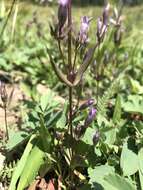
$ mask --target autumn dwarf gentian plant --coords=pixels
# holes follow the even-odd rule
[[[72,161],[75,156],[75,152],[73,144],[73,141],[79,140],[84,134],[86,130],[91,124],[96,116],[97,111],[94,107],[94,100],[90,99],[86,101],[81,105],[79,105],[79,98],[76,105],[73,102],[74,97],[73,93],[75,89],[79,86],[82,80],[83,76],[89,65],[93,62],[94,58],[94,54],[96,50],[100,45],[102,43],[105,36],[108,28],[108,24],[109,4],[105,5],[102,16],[97,19],[97,27],[95,43],[89,47],[89,30],[94,19],[87,16],[82,16],[80,25],[79,30],[76,34],[74,31],[72,15],[72,0],[59,0],[58,19],[56,24],[50,26],[52,36],[57,43],[59,50],[60,55],[64,66],[60,68],[52,57],[48,48],[49,57],[54,71],[58,78],[62,82],[66,85],[69,90],[68,107],[67,128],[65,137],[70,137],[69,144],[69,165],[71,166]],[[89,107],[89,113],[82,125],[80,124],[75,125],[74,120],[79,112],[83,112],[81,111]],[[93,139],[94,144],[98,143],[99,137],[99,131],[94,134]],[[79,56],[82,50],[84,52],[80,58],[81,63],[79,65]],[[70,169],[71,179],[73,179],[73,172],[71,168]]]

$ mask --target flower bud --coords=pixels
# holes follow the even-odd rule
[[[96,131],[94,135],[93,134],[93,138],[92,141],[93,139],[93,144],[96,145],[98,144],[96,143],[98,143],[100,138],[100,134],[99,131]]]
[[[122,35],[122,31],[120,27],[118,28],[117,28],[114,34],[114,42],[116,45],[120,45],[121,43]]]
[[[100,38],[100,34],[102,29],[102,20],[100,16],[97,20],[97,37]]]
[[[110,7],[110,6],[109,2],[105,7],[103,13],[103,24],[107,26],[108,24],[108,20]]]
[[[82,110],[87,108],[91,106],[92,104],[93,106],[94,100],[92,99],[87,100],[86,102],[82,103],[80,107],[79,106],[79,110]]]
[[[107,32],[107,25],[104,24],[101,18],[98,18],[97,23],[97,35],[96,33],[98,41],[100,44],[101,40],[103,40],[104,37],[106,32]]]
[[[6,89],[5,84],[1,82],[0,87],[0,93],[1,99],[4,104],[6,104],[8,100],[8,97]]]
[[[74,129],[75,138],[78,140],[82,137],[82,134],[83,136],[86,130],[86,129],[83,125],[79,125],[75,127],[77,128]]]
[[[62,29],[64,25],[66,22],[67,18],[67,14],[68,10],[67,11],[67,6],[64,6],[60,5],[58,11],[58,19],[59,23],[58,21],[59,34],[61,34]]]
[[[88,40],[88,34],[89,28],[89,24],[91,20],[91,19],[86,16],[84,16],[83,18],[82,16],[81,23],[81,24],[78,38],[79,42],[83,44],[87,42]]]
[[[65,6],[67,6],[69,2],[69,0],[59,0],[59,4],[64,7]]]
[[[93,108],[91,108],[89,112],[89,114],[84,123],[84,126],[87,127],[91,124],[94,119],[96,115],[97,110]]]

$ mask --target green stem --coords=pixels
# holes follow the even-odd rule
[[[69,29],[68,36],[68,59],[69,73],[69,77],[72,72],[72,60],[71,55],[72,57],[71,53],[72,55],[72,43],[71,28],[72,21],[71,8],[71,0],[69,0],[68,11],[68,25]],[[72,87],[69,87],[69,131],[72,137],[73,137],[73,133],[72,122],[72,95],[73,91]]]
[[[9,140],[9,134],[8,130],[7,117],[7,106],[5,104],[4,109],[4,115],[5,121],[6,135],[6,139]]]
[[[66,65],[63,53],[61,46],[60,40],[58,40],[58,46],[60,53],[60,54],[62,58],[63,63],[66,69]]]
[[[10,10],[4,25],[1,31],[0,36],[2,38],[4,31],[7,25],[9,19],[12,13],[14,6],[16,2],[16,0],[13,0]]]

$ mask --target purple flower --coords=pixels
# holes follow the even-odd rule
[[[59,4],[64,7],[65,6],[67,6],[69,2],[69,0],[59,0]]]
[[[86,119],[84,123],[84,126],[87,127],[91,124],[94,119],[96,115],[97,111],[96,109],[92,107],[89,112],[89,114]]]
[[[59,35],[61,35],[62,31],[62,29],[65,23],[66,23],[68,12],[67,3],[68,5],[68,0],[62,0],[59,2],[60,4],[58,11],[58,22],[59,20],[58,25],[59,31]]]
[[[80,28],[79,37],[78,38],[80,43],[86,43],[88,40],[88,34],[89,28],[89,24],[91,20],[91,19],[86,16],[85,16],[81,18],[81,24]]]
[[[110,7],[110,6],[109,2],[105,7],[103,11],[103,23],[104,25],[108,25],[108,20]]]
[[[82,104],[81,105],[79,108],[79,110],[82,110],[87,108],[91,106],[92,104],[93,106],[94,100],[92,99],[90,99],[88,100]]]
[[[107,31],[108,25],[108,18],[109,14],[110,4],[107,4],[104,9],[103,13],[102,18],[100,18],[102,17],[98,18],[97,23],[97,38],[99,43],[102,41]]]
[[[87,16],[83,16],[85,17],[82,17],[81,21],[81,25],[80,32],[83,33],[87,33],[89,29],[89,24],[90,20]]]

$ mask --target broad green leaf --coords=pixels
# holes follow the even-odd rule
[[[139,168],[143,176],[143,147],[139,150],[138,154],[139,164]]]
[[[87,129],[82,140],[87,144],[92,145],[93,145],[93,140],[92,139],[95,132],[95,129],[89,128],[87,128]]]
[[[29,134],[25,132],[20,131],[16,132],[11,130],[9,134],[11,134],[8,136],[10,136],[6,146],[7,149],[10,150],[14,148],[15,147],[24,140],[29,137]]]
[[[143,147],[139,150],[138,154],[139,164],[139,178],[140,180],[141,190],[143,190]]]
[[[107,175],[114,173],[114,168],[108,165],[100,165],[102,166],[98,166],[93,169],[91,168],[88,169],[88,172],[90,180],[89,183],[93,186],[91,187],[95,190],[101,189],[102,190],[104,186],[105,188],[105,190],[117,190],[113,188],[112,187],[112,186],[104,180],[104,177]]]
[[[48,93],[47,93],[42,96],[41,95],[40,103],[42,110],[43,111],[47,110],[45,109],[49,106],[49,102],[50,104],[53,100],[53,96],[54,97],[52,93],[50,92]]]
[[[143,114],[143,97],[138,95],[131,95],[128,97],[128,101],[123,104],[123,107],[126,112],[137,113]]]
[[[45,152],[43,152],[40,148],[40,143],[37,143],[33,148],[29,156],[28,157],[20,178],[18,185],[17,190],[22,190],[26,188],[32,181],[33,183],[33,181],[38,173],[39,170],[42,165],[44,164],[45,160],[44,161],[45,156]]]
[[[32,142],[36,137],[36,135],[32,135],[27,145],[21,158],[20,161],[19,161],[17,166],[15,170],[14,171],[11,182],[9,188],[9,190],[16,190],[16,185],[20,176],[22,173],[23,169],[25,166],[27,162],[28,157],[33,146]]]
[[[140,85],[139,81],[135,80],[130,77],[128,77],[128,81],[130,85],[132,92],[136,94],[143,94],[143,86]]]
[[[128,181],[123,177],[120,176],[116,174],[110,174],[106,176],[105,175],[104,180],[110,184],[110,186],[111,184],[113,188],[109,189],[112,190],[112,189],[119,190],[136,190],[135,186],[131,183],[130,183],[128,179]],[[106,187],[105,188],[106,190]]]
[[[94,168],[89,168],[88,171],[89,176],[91,179],[91,181],[95,181],[93,180],[98,179],[100,178],[103,179],[105,176],[106,175],[113,173],[114,173],[114,168],[112,166],[106,165],[100,165],[102,166],[97,166],[93,169]]]
[[[121,99],[119,95],[118,95],[116,100],[114,112],[113,117],[113,121],[115,124],[119,122],[121,118]]]
[[[110,130],[104,133],[106,137],[105,143],[109,145],[109,146],[114,144],[116,140],[116,130],[117,132],[116,128],[111,128]]]
[[[123,171],[124,176],[127,176],[132,175],[136,173],[139,167],[138,164],[138,157],[136,153],[132,151],[135,151],[128,148],[131,147],[129,141],[128,142],[126,141],[123,145],[123,147],[121,155],[120,164]]]

